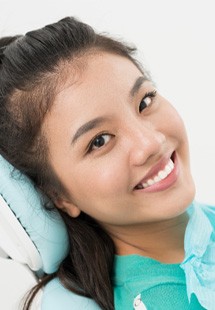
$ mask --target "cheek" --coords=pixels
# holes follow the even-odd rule
[[[187,135],[183,120],[182,119],[179,114],[172,105],[168,102],[164,102],[163,104],[162,113],[162,117],[160,114],[160,121],[162,118],[162,124],[161,122],[162,129],[166,134],[168,136],[179,142],[187,143]]]
[[[98,161],[95,167],[88,165],[84,165],[80,167],[75,173],[75,175],[78,175],[78,180],[76,180],[75,188],[77,193],[79,192],[79,188],[84,185],[86,192],[86,196],[88,195],[96,198],[108,198],[116,194],[122,192],[125,188],[126,176],[125,178],[126,171],[125,166],[121,163],[119,166],[119,161],[116,157],[113,159],[109,158],[105,160]]]

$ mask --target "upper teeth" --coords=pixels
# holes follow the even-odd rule
[[[141,184],[141,183],[136,186],[137,189],[145,188],[150,186],[156,183],[157,183],[168,176],[170,174],[174,167],[174,164],[172,160],[170,158],[169,161],[165,167],[164,168],[164,169],[159,171],[154,177],[149,179],[145,182]]]

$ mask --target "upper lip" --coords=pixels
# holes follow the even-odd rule
[[[141,180],[137,183],[136,184],[134,188],[138,185],[144,183],[151,178],[152,178],[156,175],[157,175],[160,170],[163,170],[169,161],[169,160],[173,155],[173,153],[168,153],[160,158],[158,162],[152,167],[149,170]]]

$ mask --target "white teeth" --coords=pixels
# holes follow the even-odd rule
[[[172,170],[173,169],[169,166],[171,165],[166,165],[165,167],[165,171],[168,175]]]
[[[154,180],[150,179],[146,182],[149,186],[154,184],[156,182]]]
[[[155,176],[154,179],[155,183],[156,183],[162,180],[161,179],[159,176]]]
[[[174,167],[174,164],[172,160],[170,159],[168,163],[164,168],[164,169],[159,171],[156,176],[152,179],[153,178],[148,179],[146,182],[142,183],[143,184],[138,184],[137,189],[138,189],[142,188],[139,186],[142,185],[143,188],[149,187],[150,186],[161,181],[161,180],[166,178],[172,171]]]
[[[174,167],[174,162],[170,159],[168,165],[171,166],[169,167],[173,169]]]
[[[165,170],[161,170],[163,171],[159,171],[158,176],[162,179],[163,179],[167,177],[167,172],[166,174]]]

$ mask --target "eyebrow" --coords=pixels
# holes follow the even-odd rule
[[[96,118],[91,120],[86,123],[79,128],[76,132],[72,139],[72,140],[71,144],[75,144],[75,143],[81,136],[85,134],[89,131],[96,128],[97,127],[107,120],[107,118],[105,117],[98,117]],[[149,79],[145,78],[147,77],[141,76],[137,78],[134,84],[129,93],[129,96],[132,97],[137,93],[143,83]]]
[[[149,81],[148,80],[146,77],[142,76],[141,76],[137,78],[134,84],[129,93],[130,98],[131,97],[135,97],[134,96],[139,90],[142,85],[145,81]]]
[[[91,130],[99,126],[101,123],[106,121],[108,119],[104,117],[98,117],[96,118],[91,120],[86,123],[79,128],[76,132],[72,140],[72,144],[74,144],[79,138],[81,136]]]

